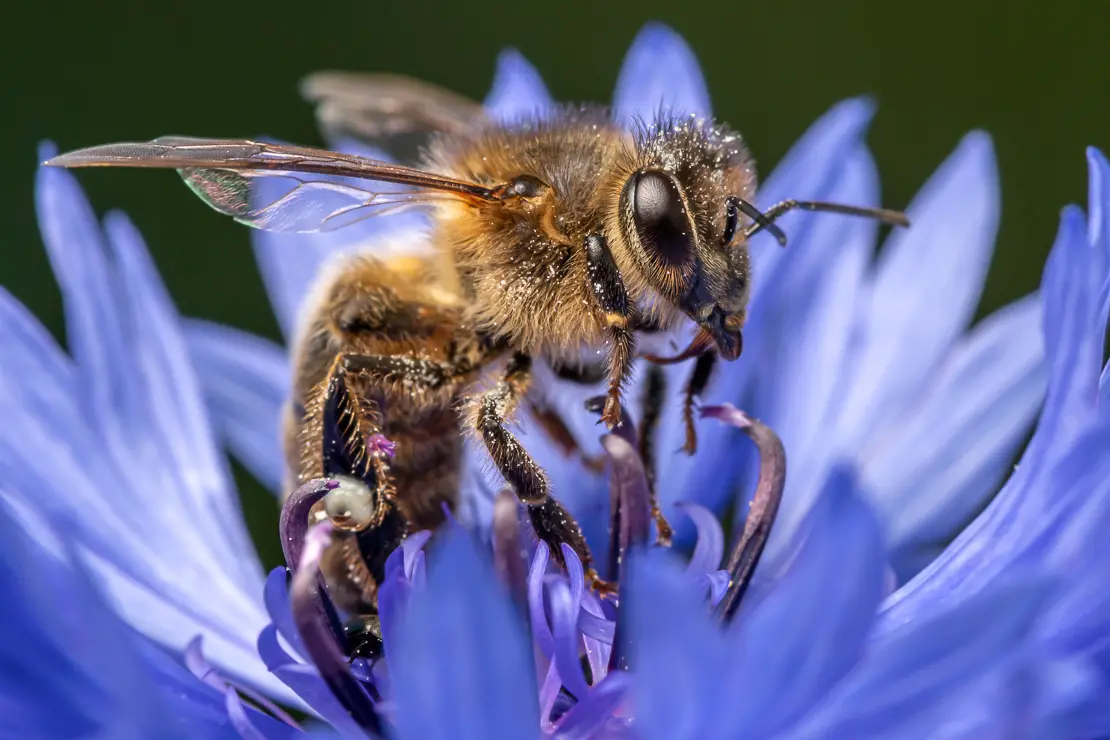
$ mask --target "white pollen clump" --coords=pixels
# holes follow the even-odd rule
[[[333,524],[340,529],[354,531],[363,529],[370,525],[375,516],[377,507],[374,495],[370,488],[361,480],[351,476],[337,475],[333,478],[339,483],[338,487],[330,491],[323,499],[324,511]]]

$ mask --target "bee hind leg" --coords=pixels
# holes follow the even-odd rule
[[[580,527],[570,513],[550,495],[550,486],[545,474],[514,436],[505,427],[505,422],[525,395],[531,380],[531,357],[518,353],[512,357],[500,382],[480,398],[475,408],[473,423],[499,471],[528,509],[529,516],[538,537],[547,544],[556,560],[565,566],[560,545],[566,544],[575,552],[582,564],[587,579],[594,588],[603,591],[610,590],[610,585],[601,580],[592,564],[592,556]]]

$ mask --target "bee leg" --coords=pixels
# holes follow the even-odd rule
[[[662,368],[655,365],[648,365],[645,386],[641,402],[641,419],[638,431],[638,451],[645,470],[649,494],[650,510],[657,527],[657,545],[670,546],[674,531],[659,507],[656,486],[655,436],[666,393],[666,377]]]
[[[608,585],[600,579],[592,564],[592,557],[580,527],[572,516],[549,493],[549,483],[544,473],[514,436],[505,427],[505,421],[510,416],[526,393],[531,381],[531,357],[517,352],[511,359],[500,382],[480,398],[474,410],[473,422],[499,472],[513,488],[520,501],[528,506],[529,516],[538,537],[547,544],[556,560],[565,566],[560,545],[567,544],[578,557],[592,586],[601,590],[608,590]]]
[[[683,419],[685,427],[685,443],[682,449],[689,455],[693,455],[697,448],[697,436],[694,417],[696,399],[704,392],[716,363],[717,356],[715,352],[707,352],[698,356],[693,370],[688,380],[684,391],[683,402]]]
[[[604,237],[599,234],[593,234],[585,238],[588,279],[596,300],[603,311],[611,345],[608,358],[609,386],[601,419],[611,431],[620,423],[620,396],[623,385],[630,371],[634,352],[634,336],[632,330],[632,305],[611,252]]]
[[[302,429],[302,454],[311,458],[301,462],[303,469],[323,472],[326,476],[352,476],[362,480],[371,491],[372,516],[340,533],[341,547],[334,548],[329,556],[339,559],[328,571],[347,574],[344,579],[329,582],[329,592],[340,608],[371,620],[376,618],[375,600],[378,585],[384,581],[386,559],[403,540],[410,525],[396,505],[396,494],[388,460],[393,454],[393,444],[383,435],[381,400],[383,387],[414,394],[454,393],[459,384],[470,379],[473,369],[467,362],[438,362],[401,355],[348,354],[336,355],[324,380],[314,391],[306,404],[306,421]]]
[[[314,438],[322,440],[321,467],[325,475],[358,475],[377,494],[379,502],[393,498],[385,461],[388,449],[388,441],[381,432],[381,417],[380,408],[367,391],[365,379],[352,371],[344,355],[335,358],[323,384],[323,392],[307,411],[312,416],[318,417],[322,426],[321,433]]]

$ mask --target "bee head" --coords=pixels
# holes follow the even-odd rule
[[[736,204],[754,192],[755,172],[737,136],[723,129],[691,120],[682,124],[656,125],[657,132],[642,138],[639,148],[639,166],[625,179],[620,196],[620,229],[648,285],[664,300],[693,320],[714,343],[721,357],[733,360],[739,355],[749,293],[749,258],[747,245],[739,231],[742,212]]]

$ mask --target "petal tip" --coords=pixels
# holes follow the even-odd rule
[[[997,164],[993,138],[986,130],[976,129],[965,134],[957,148],[957,154],[972,159],[981,166],[989,167],[996,177]]]
[[[37,154],[40,164],[44,165],[48,165],[50,161],[58,155],[58,148],[56,143],[49,139],[45,139],[39,142],[37,149]]]
[[[1102,150],[1095,146],[1088,146],[1085,151],[1089,169],[1095,169],[1100,167],[1105,168],[1110,166],[1106,157]]]

